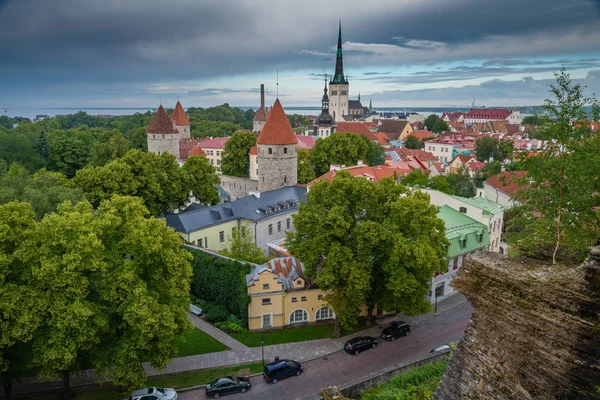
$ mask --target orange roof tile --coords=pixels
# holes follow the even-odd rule
[[[180,132],[174,127],[172,122],[168,114],[161,104],[158,109],[150,123],[146,131],[147,134],[176,134]]]
[[[371,167],[367,165],[351,166],[342,169],[349,172],[354,176],[366,178],[377,182],[387,177],[394,176],[394,174],[398,177],[406,175],[415,169],[423,169],[423,167],[417,163],[401,161]],[[310,186],[319,181],[326,180],[332,182],[339,171],[337,170],[332,170],[310,182],[307,186]]]
[[[410,133],[408,136],[413,136],[422,141],[423,139],[435,137],[435,134],[427,130],[418,130]]]
[[[266,122],[257,139],[256,144],[278,145],[295,144],[299,143],[292,128],[286,115],[285,112],[278,99],[277,99],[269,112]]]
[[[373,133],[373,134],[377,139],[380,145],[385,145],[389,144],[390,140],[388,136],[384,133],[378,132],[377,133]]]
[[[527,175],[527,171],[505,171],[492,176],[485,181],[485,183],[499,190],[511,195],[518,191],[521,187],[519,180]]]
[[[337,122],[337,126],[336,131],[340,133],[348,132],[366,136],[369,140],[378,141],[380,140],[368,129],[368,127],[361,122]]]
[[[401,158],[406,159],[413,157],[417,158],[422,162],[434,161],[438,161],[437,157],[435,157],[432,153],[422,150],[417,150],[405,148],[397,148],[396,151]]]
[[[171,117],[171,120],[174,121],[177,126],[189,126],[190,122],[188,117],[184,110],[179,101],[178,100],[175,108]]]
[[[250,149],[248,154],[251,155],[257,155],[257,146],[252,146]]]
[[[188,157],[195,156],[206,156],[206,154],[202,149],[200,146],[200,144],[197,144],[189,151],[188,156]]]

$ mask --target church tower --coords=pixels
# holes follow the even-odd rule
[[[190,123],[189,119],[180,102],[178,101],[171,117],[171,119],[174,123],[182,138],[191,138]]]
[[[267,119],[257,139],[258,191],[261,192],[280,188],[286,186],[294,186],[297,182],[297,170],[298,140],[278,99],[277,99],[268,114]]]
[[[348,97],[349,89],[349,83],[344,75],[343,68],[342,48],[341,27],[341,20],[339,26],[335,73],[329,84],[330,102],[330,111],[335,121],[344,121],[343,116],[349,113]]]
[[[164,108],[161,104],[146,130],[147,138],[148,152],[152,152],[160,155],[165,152],[172,154],[175,156],[177,160],[180,160],[180,148],[179,144],[180,138],[180,133]]]
[[[327,77],[325,77],[325,81],[324,94],[322,100],[322,112],[317,118],[314,125],[314,134],[321,138],[325,138],[329,136],[335,129],[335,125],[332,117],[329,113],[329,98],[327,92]]]

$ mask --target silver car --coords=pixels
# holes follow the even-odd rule
[[[171,388],[149,387],[132,392],[129,400],[177,400],[178,396],[175,390]]]

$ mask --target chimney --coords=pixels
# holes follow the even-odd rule
[[[363,164],[363,160],[358,160],[358,161],[357,165],[360,166],[364,165]]]
[[[501,165],[501,172],[505,172],[506,168],[505,169],[505,165]]]
[[[260,106],[263,110],[265,106],[264,87],[264,84],[261,84],[261,104]]]

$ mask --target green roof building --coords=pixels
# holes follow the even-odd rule
[[[444,221],[446,228],[446,237],[450,243],[448,250],[448,260],[475,251],[485,249],[490,243],[487,227],[483,224],[452,208],[446,205],[441,207],[437,217]]]

